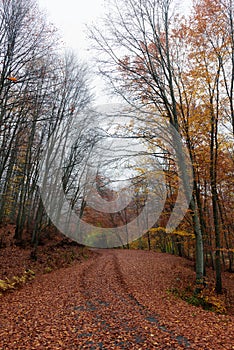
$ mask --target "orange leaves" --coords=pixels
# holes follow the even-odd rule
[[[17,78],[13,76],[9,76],[8,78],[7,76],[7,80],[11,81],[11,82],[15,83],[19,80]]]
[[[67,269],[62,268],[49,275],[39,276],[24,288],[11,294],[5,295],[1,300],[1,309],[0,318],[1,326],[0,349],[7,349],[92,349],[167,349],[171,348],[179,350],[190,348],[196,350],[215,349],[219,350],[232,349],[232,341],[234,320],[232,316],[220,315],[197,308],[172,295],[170,291],[183,291],[194,274],[192,262],[170,255],[143,251],[121,250],[104,250],[92,253],[93,257],[82,264],[78,263]],[[224,295],[217,298],[210,287],[203,291],[203,296],[207,303],[222,313]],[[17,266],[24,266],[24,260],[18,257]],[[208,269],[206,274],[213,275],[212,271]],[[50,249],[50,254],[54,255],[55,250]],[[64,248],[60,246],[60,257]],[[53,248],[48,241],[47,248]],[[191,295],[190,302],[196,299]],[[10,258],[6,261],[10,265]],[[34,264],[41,265],[41,261]]]
[[[226,15],[224,6],[221,1],[217,0],[202,0],[194,6],[195,15],[190,19],[190,39],[188,39],[193,41],[193,45],[197,47],[196,51],[203,47],[206,51],[212,48],[213,49],[220,53],[224,48],[224,52],[228,42],[228,35]]]
[[[119,65],[122,66],[128,66],[130,63],[130,58],[128,56],[124,56],[120,61],[119,59]]]

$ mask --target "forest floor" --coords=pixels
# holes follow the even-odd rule
[[[6,246],[0,249],[0,279],[4,280],[23,275],[25,270],[33,270],[35,277],[15,289],[0,296],[0,350],[37,349],[45,350],[90,349],[166,349],[187,349],[226,350],[234,349],[234,315],[233,310],[234,274],[224,274],[223,279],[225,292],[216,302],[221,304],[226,301],[226,314],[220,314],[189,304],[177,296],[194,283],[194,263],[182,258],[166,254],[144,251],[118,249],[104,250],[88,250],[61,238],[57,242],[47,243],[39,247],[37,261],[31,261],[29,247]],[[213,272],[209,271],[209,280],[212,280]]]

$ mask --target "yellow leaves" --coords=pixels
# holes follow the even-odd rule
[[[190,237],[195,238],[194,234],[192,233],[190,233],[186,231],[179,231],[167,232],[165,228],[164,227],[160,227],[154,228],[155,227],[151,228],[150,227],[149,232],[152,234],[163,233],[171,235],[177,235],[183,237]]]
[[[29,280],[33,279],[35,275],[34,271],[30,270],[27,270],[23,272],[25,273],[20,277],[18,276],[13,276],[12,280],[6,278],[6,280],[0,280],[0,297],[2,294],[1,292],[4,292],[12,290],[21,285],[25,283]]]
[[[163,227],[159,227],[155,228],[153,227],[149,229],[150,234],[151,233],[155,233],[160,232],[161,233],[162,232],[166,233],[166,229]]]
[[[0,290],[2,291],[6,291],[8,288],[8,283],[6,281],[2,280],[0,280]]]
[[[228,248],[230,249],[224,248],[220,248],[218,249],[219,248],[213,250],[216,251],[229,252],[234,253],[234,249]]]
[[[195,238],[195,235],[191,233],[184,231],[174,231],[173,234],[183,237],[188,237]]]
[[[199,296],[204,302],[205,305],[204,305],[206,309],[209,309],[219,314],[225,314],[227,310],[226,309],[225,300],[221,297],[223,296],[217,295],[215,293],[215,289],[209,290],[203,289]]]
[[[144,168],[136,167],[135,166],[135,171],[137,171],[142,174],[145,174],[145,169]]]
[[[222,314],[226,312],[226,308],[223,301],[214,296],[209,297],[207,296],[203,299],[205,300],[207,304],[211,305],[212,309],[217,313]]]

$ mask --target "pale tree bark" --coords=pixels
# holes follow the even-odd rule
[[[110,10],[103,24],[104,28],[91,28],[90,31],[97,48],[103,55],[99,54],[99,65],[100,73],[110,81],[115,91],[125,98],[131,105],[136,106],[142,103],[145,106],[149,105],[151,111],[155,111],[156,115],[164,116],[172,127],[182,136],[182,127],[178,110],[180,103],[180,92],[177,87],[176,76],[178,72],[176,66],[179,58],[174,54],[177,48],[177,43],[173,39],[173,18],[170,0],[159,1],[151,0],[128,1],[110,1]],[[193,213],[194,227],[196,238],[196,280],[198,286],[202,285],[204,268],[203,253],[203,241],[199,214],[195,193],[189,205]],[[175,142],[175,148],[184,187],[185,195],[189,197],[189,186],[185,171],[186,163],[180,143]]]
[[[32,233],[32,241],[38,243],[39,233],[43,223],[48,221],[39,197],[37,182],[40,170],[40,164],[43,148],[47,147],[47,143],[50,137],[61,124],[70,125],[80,112],[84,110],[91,100],[87,67],[72,53],[58,54],[60,40],[52,26],[48,24],[45,17],[39,10],[34,0],[17,0],[5,1],[1,0],[0,5],[0,55],[1,61],[0,68],[0,189],[1,193],[0,204],[0,222],[10,220],[16,222],[15,239],[21,242],[23,230],[27,227]],[[88,122],[83,120],[81,128],[85,134],[84,124]]]

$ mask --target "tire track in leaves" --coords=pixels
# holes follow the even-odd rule
[[[127,296],[131,300],[136,304],[139,309],[139,311],[145,318],[145,320],[150,322],[156,325],[156,326],[159,330],[169,334],[171,338],[171,339],[176,340],[179,345],[183,345],[186,348],[190,348],[190,344],[188,339],[186,337],[179,335],[180,336],[177,335],[172,331],[168,328],[160,324],[159,318],[158,317],[160,316],[151,313],[147,308],[138,301],[128,289],[127,284],[125,283],[123,275],[120,269],[120,265],[119,264],[118,259],[114,254],[113,256],[116,273],[118,274],[121,281],[121,284],[125,291]]]
[[[185,349],[202,350],[214,349],[221,350],[233,350],[233,331],[234,319],[230,316],[214,314],[188,304],[166,293],[171,286],[177,274],[185,273],[191,276],[186,268],[187,262],[180,258],[164,254],[142,251],[112,250],[100,250],[94,257],[84,263],[54,271],[49,274],[38,276],[32,283],[27,285],[11,294],[6,295],[1,299],[0,326],[0,350],[65,350],[102,349],[106,350],[121,349],[138,350],[142,349],[173,350]],[[190,345],[185,337],[189,339]]]
[[[154,315],[135,298],[128,289],[121,271],[119,263],[114,251],[105,251],[104,255],[101,253],[93,262],[89,263],[83,271],[81,278],[80,287],[84,301],[84,305],[77,306],[73,309],[90,317],[90,329],[95,330],[96,336],[99,340],[103,337],[105,341],[95,343],[94,339],[89,345],[97,349],[113,349],[183,349],[190,348],[189,342],[185,337],[176,335],[166,327],[161,325],[157,315]],[[92,333],[87,333],[80,329],[79,338],[83,340],[85,347]]]

